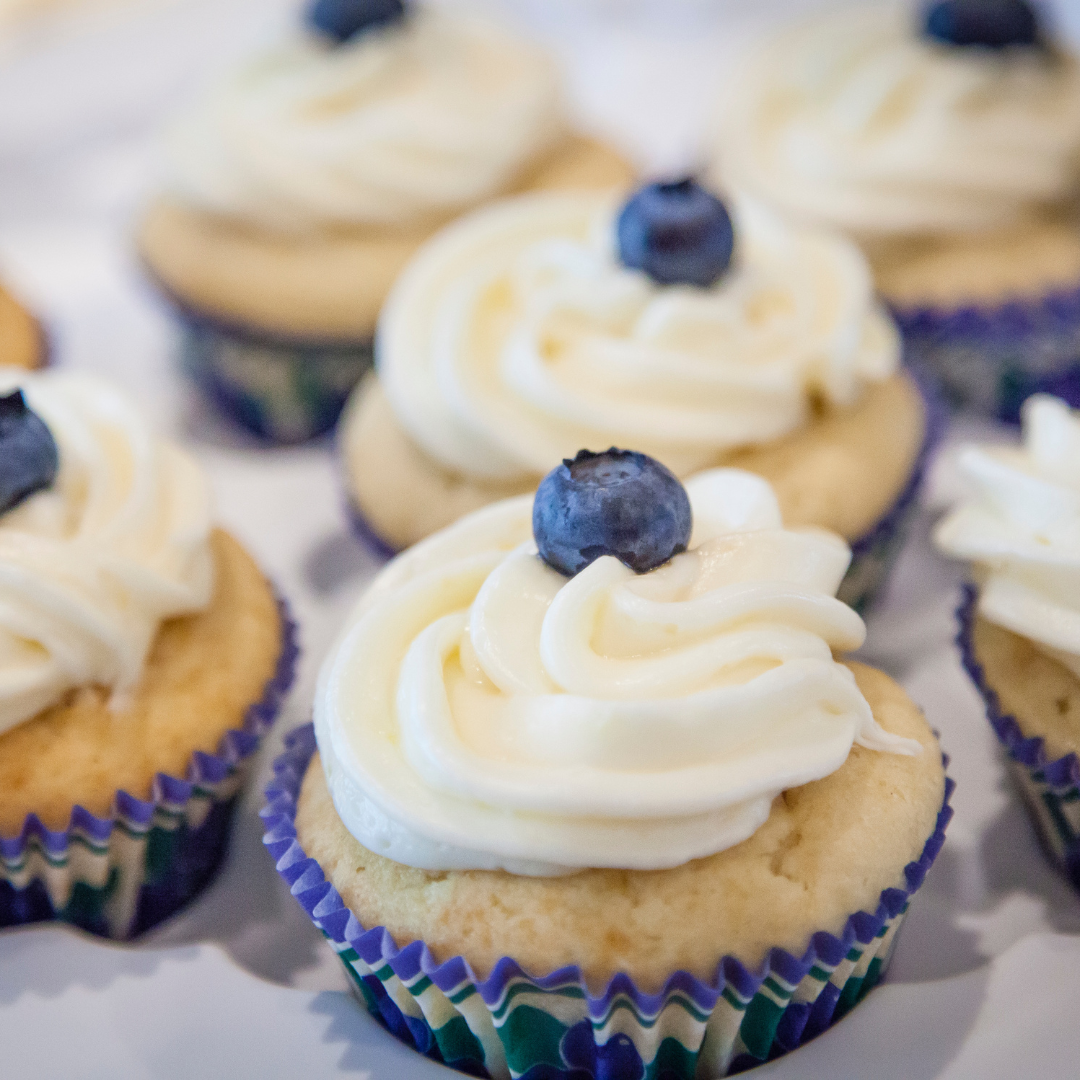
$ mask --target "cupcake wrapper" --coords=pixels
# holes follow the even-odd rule
[[[852,561],[838,592],[838,598],[862,614],[870,607],[884,585],[902,546],[911,522],[917,510],[917,496],[929,461],[944,433],[948,420],[948,411],[932,380],[917,370],[909,369],[923,399],[926,415],[926,433],[912,472],[894,503],[870,530],[851,543]],[[379,558],[390,559],[400,551],[381,537],[349,495],[344,467],[338,469],[344,497],[345,511],[353,533],[360,543]]]
[[[972,305],[951,309],[933,307],[893,308],[909,357],[935,374],[954,407],[964,407],[1010,422],[1018,422],[1021,403],[1034,392],[1046,392],[1062,398],[1075,407],[1080,407],[1080,286],[1034,298],[1017,299],[998,305]]]
[[[1016,718],[1003,712],[997,695],[987,683],[982,665],[977,660],[974,648],[973,631],[977,615],[978,592],[974,585],[965,585],[961,603],[957,611],[958,631],[956,640],[963,665],[985,702],[988,719],[1005,753],[1010,773],[1024,801],[1041,842],[1049,857],[1065,874],[1076,889],[1080,891],[1080,762],[1074,752],[1054,760],[1049,759],[1041,737],[1025,737]]]
[[[377,533],[374,527],[350,497],[344,468],[339,462],[339,477],[343,494],[343,504],[346,517],[353,535],[360,545],[377,557],[384,560],[390,560],[402,550],[394,546]]]
[[[944,841],[954,783],[947,778],[944,803],[920,859],[905,868],[906,888],[885,889],[875,913],[853,913],[839,938],[825,931],[814,934],[803,957],[774,947],[757,973],[730,956],[720,961],[714,981],[707,984],[683,971],[673,973],[659,994],[642,993],[627,974],[616,975],[602,994],[593,996],[576,966],[533,977],[510,957],[499,960],[487,980],[480,980],[461,956],[439,964],[422,941],[399,948],[384,927],[365,930],[296,839],[295,815],[302,778],[316,747],[311,724],[289,734],[285,752],[275,763],[276,780],[267,788],[264,842],[293,895],[336,950],[356,992],[372,1014],[400,1039],[432,1058],[474,1076],[536,1080],[688,1080],[729,1075],[786,1052],[811,1039],[849,1011],[883,975],[912,894],[919,888]]]
[[[352,388],[373,363],[373,340],[350,343],[309,343],[263,338],[197,318],[184,320],[180,359],[183,369],[215,401],[221,411],[267,442],[290,445],[308,440],[333,428]]]
[[[215,754],[193,752],[185,779],[157,773],[147,801],[117,790],[112,816],[101,818],[79,806],[74,807],[67,830],[51,830],[32,812],[16,838],[0,837],[0,928],[48,920],[61,920],[103,937],[126,940],[150,928],[178,910],[207,884],[225,854],[232,814],[255,751],[274,721],[294,677],[297,655],[296,628],[284,599],[277,600],[282,629],[282,648],[274,672],[259,701],[249,708],[241,728],[227,731]]]
[[[182,368],[223,413],[261,439],[273,444],[295,444],[315,437],[333,428],[352,388],[373,364],[374,338],[350,341],[309,339],[266,332],[238,322],[226,320],[191,307],[164,285],[149,268],[145,268],[180,323],[182,333],[179,358]]]

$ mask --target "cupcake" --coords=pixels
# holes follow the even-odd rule
[[[556,66],[541,50],[475,18],[390,0],[320,0],[309,9],[305,28],[278,48],[250,62],[177,121],[166,141],[164,185],[142,222],[137,241],[146,267],[173,302],[184,329],[183,364],[234,417],[268,440],[299,441],[332,427],[347,394],[370,363],[375,321],[390,284],[415,250],[439,225],[462,211],[508,190],[607,186],[628,181],[630,169],[612,149],[572,132],[565,117]]]
[[[291,625],[271,586],[235,538],[212,526],[208,483],[196,463],[179,448],[154,436],[134,405],[113,387],[90,377],[51,373],[36,375],[0,368],[0,927],[56,918],[108,937],[128,938],[169,916],[208,881],[225,851],[230,819],[249,759],[272,721],[291,677],[295,651]]]
[[[842,538],[821,529],[785,529],[769,483],[740,469],[709,469],[686,484],[643,453],[583,451],[550,473],[537,492],[479,510],[392,561],[354,611],[320,673],[313,725],[293,736],[268,795],[266,843],[296,897],[333,944],[369,1008],[418,1049],[472,1075],[623,1078],[721,1076],[794,1048],[844,1014],[881,978],[909,900],[940,847],[949,813],[941,753],[920,709],[883,673],[833,657],[863,642],[863,621],[834,597],[851,554]]]
[[[1080,415],[1058,399],[1037,394],[1024,403],[1021,446],[968,446],[961,451],[957,462],[970,488],[970,495],[939,524],[934,539],[944,553],[972,561],[974,584],[967,587],[959,613],[959,644],[964,665],[985,700],[989,718],[1046,851],[1080,889],[1080,607]]]
[[[841,228],[858,239],[872,262],[878,288],[893,307],[912,354],[935,369],[955,401],[1015,421],[1022,399],[1038,388],[1065,391],[1080,404],[1080,64],[1026,0],[945,0],[923,7],[893,3],[835,11],[782,33],[753,52],[727,87],[715,145],[715,172],[729,182],[805,219]]]
[[[360,383],[343,416],[339,436],[348,495],[366,530],[398,550],[486,503],[534,489],[550,467],[582,446],[634,445],[663,461],[680,477],[723,463],[759,473],[774,485],[787,522],[829,527],[855,543],[858,555],[843,598],[860,603],[880,581],[917,482],[930,431],[921,392],[900,366],[900,340],[891,318],[874,299],[869,271],[857,249],[839,235],[794,225],[751,202],[725,203],[691,180],[648,185],[630,197],[578,192],[524,195],[483,208],[453,223],[421,250],[397,282],[380,320],[375,375]]]
[[[0,367],[13,367],[23,369],[31,369],[44,365],[47,358],[47,350],[43,333],[36,319],[9,293],[0,285]]]

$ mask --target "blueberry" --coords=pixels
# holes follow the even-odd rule
[[[649,184],[637,191],[622,208],[616,227],[620,260],[628,268],[641,270],[658,283],[695,285],[704,288],[713,285],[730,265],[734,244],[732,221],[724,204],[689,177],[678,181]]]
[[[344,42],[365,31],[401,20],[405,17],[406,12],[404,0],[315,0],[307,12],[307,20],[311,26],[339,42]]]
[[[645,454],[613,448],[599,454],[583,450],[551,471],[539,485],[533,505],[533,532],[541,557],[557,571],[571,577],[603,555],[613,555],[637,573],[644,573],[666,563],[673,555],[686,550],[691,535],[692,515],[689,499],[681,482],[664,466]]]
[[[59,465],[58,450],[52,435],[45,423],[27,407],[20,389],[0,398],[0,514],[5,513],[39,490],[51,486],[55,479]]]
[[[924,19],[925,33],[930,37],[954,46],[982,46],[992,48],[1002,48],[1014,45],[1036,45],[1040,39],[1038,17],[1033,7],[1025,0],[940,0],[926,8]]]

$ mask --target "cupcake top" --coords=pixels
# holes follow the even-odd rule
[[[365,27],[340,42],[314,27],[243,67],[177,121],[166,143],[166,186],[173,195],[194,206],[268,229],[290,233],[355,226],[408,226],[449,215],[505,188],[530,162],[551,147],[563,133],[559,79],[554,65],[543,52],[482,21],[419,7],[405,15]]]
[[[1080,415],[1056,398],[1040,394],[1027,399],[1022,410],[1022,444],[1018,446],[966,446],[957,460],[971,494],[938,525],[934,541],[947,554],[972,561],[980,584],[979,613],[989,621],[1027,638],[1080,676]]]
[[[777,793],[832,773],[845,761],[854,742],[876,749],[915,754],[919,747],[879,728],[849,669],[834,660],[832,651],[857,648],[865,637],[862,619],[833,596],[851,559],[845,542],[824,530],[784,530],[775,497],[765,480],[739,470],[707,470],[682,487],[670,472],[649,457],[616,450],[569,459],[545,480],[536,497],[511,498],[469,516],[390,562],[350,617],[320,674],[314,716],[321,757],[336,809],[347,829],[370,850],[401,863],[432,870],[495,869],[546,876],[589,866],[659,870],[739,844],[765,821]]]
[[[132,402],[110,385],[88,376],[54,373],[30,374],[14,368],[0,368],[0,733],[32,717],[75,688],[95,683],[122,694],[138,682],[150,646],[163,619],[205,608],[212,596],[213,570],[210,549],[210,497],[207,482],[193,459],[172,444],[156,438]]]
[[[775,439],[805,424],[818,403],[841,406],[854,403],[867,383],[891,376],[899,362],[899,343],[894,325],[874,297],[869,270],[857,248],[836,234],[796,227],[747,201],[727,208],[697,185],[684,181],[646,187],[626,203],[616,195],[553,193],[520,196],[480,209],[449,226],[425,245],[399,279],[383,310],[376,339],[376,369],[396,416],[411,438],[443,467],[482,481],[515,481],[544,475],[552,463],[586,445],[633,445],[662,460],[680,477],[715,463],[729,450]],[[665,230],[686,228],[686,251]]]
[[[716,146],[716,169],[727,183],[754,193],[803,218],[828,222],[867,238],[984,230],[1010,224],[1047,204],[1059,204],[1075,195],[1080,185],[1080,65],[1074,58],[1025,29],[979,23],[987,43],[970,40],[957,30],[957,9],[976,8],[974,0],[954,0],[933,6],[927,15],[905,2],[836,11],[789,30],[754,51],[728,85]],[[995,29],[1012,33],[1013,43],[990,44]],[[982,8],[1026,8],[1019,0]]]

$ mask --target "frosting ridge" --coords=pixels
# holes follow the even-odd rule
[[[844,762],[854,741],[877,750],[915,751],[877,725],[849,670],[834,660],[832,651],[857,648],[866,633],[860,617],[833,597],[851,557],[846,543],[824,530],[784,530],[769,484],[747,473],[714,469],[687,483],[692,505],[702,508],[691,549],[645,575],[636,575],[612,556],[603,556],[569,580],[540,561],[530,536],[531,496],[508,500],[471,515],[392,562],[354,612],[320,674],[314,720],[330,790],[345,826],[368,848],[402,863],[435,870],[478,868],[547,876],[587,867],[662,868],[714,853],[743,840],[765,821],[778,792],[830,774]]]
[[[108,687],[121,696],[138,682],[157,629],[164,619],[203,608],[209,603],[213,585],[209,488],[196,462],[179,448],[155,437],[130,400],[107,384],[89,376],[51,373],[35,374],[0,367],[0,392],[21,388],[29,407],[46,422],[59,448],[60,468],[55,482],[0,517],[0,733],[59,701],[71,689],[92,684]]]
[[[896,369],[900,353],[896,327],[875,299],[867,263],[853,245],[836,235],[789,225],[754,203],[737,206],[735,263],[713,287],[661,286],[619,264],[613,242],[617,196],[559,193],[518,196],[473,213],[449,226],[421,250],[393,289],[378,326],[376,362],[382,386],[408,435],[442,466],[482,480],[502,482],[543,475],[552,462],[572,455],[582,446],[633,445],[683,476],[716,463],[726,451],[776,438],[806,423],[818,398],[835,405],[852,404],[868,382],[885,379]]]
[[[400,24],[367,32],[334,47],[316,38],[300,36],[248,64],[178,119],[166,144],[167,184],[179,198],[207,210],[285,233],[354,226],[405,226],[449,215],[506,187],[526,165],[554,145],[563,133],[558,73],[544,53],[483,22],[422,8]]]
[[[921,35],[917,11],[906,4],[889,3],[829,13],[779,35],[753,51],[729,84],[729,98],[720,117],[714,153],[717,173],[728,183],[747,190],[799,216],[831,223],[866,238],[984,230],[1011,224],[1043,206],[1062,202],[1077,193],[1080,179],[1080,62],[1064,52],[1021,46],[1001,50],[950,47]]]
[[[946,554],[974,561],[980,582],[979,613],[990,621],[1027,638],[1080,676],[1080,415],[1058,399],[1039,394],[1027,399],[1022,410],[1023,435],[1021,447],[967,446],[959,453],[958,464],[972,493],[940,523],[935,533],[935,542]]]

